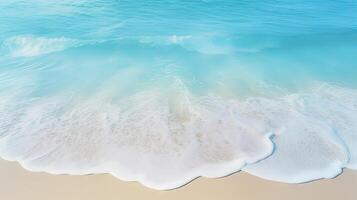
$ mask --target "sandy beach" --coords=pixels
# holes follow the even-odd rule
[[[123,182],[107,174],[99,175],[76,176],[64,175],[51,175],[46,173],[30,172],[25,170],[17,163],[0,160],[0,200],[64,200],[107,200],[130,199],[202,199],[208,200],[213,199],[242,199],[247,200],[266,199],[264,200],[275,199],[306,200],[313,199],[336,200],[334,199],[354,200],[357,196],[357,191],[355,187],[357,184],[357,172],[351,170],[347,170],[337,178],[328,180],[321,180],[303,184],[287,184],[274,182],[258,178],[243,172],[237,173],[231,176],[217,179],[199,178],[187,185],[178,189],[167,191],[158,191],[147,188],[135,182]]]

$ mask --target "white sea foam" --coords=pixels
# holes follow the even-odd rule
[[[235,49],[228,39],[221,38],[219,41],[216,41],[218,37],[217,38],[212,35],[201,36],[189,35],[172,35],[170,36],[157,36],[155,37],[151,36],[139,37],[139,41],[142,43],[150,43],[156,45],[177,45],[182,47],[191,51],[196,51],[200,53],[213,55],[218,54],[224,54],[231,53],[237,50],[244,50],[242,49]]]
[[[58,38],[35,37],[31,36],[17,36],[6,39],[3,43],[3,46],[8,53],[13,57],[30,57],[37,56],[54,52],[64,50],[71,47],[77,46],[79,45],[79,41],[72,39],[62,37]]]
[[[257,130],[250,124],[235,120],[237,113],[232,112],[236,105],[224,104],[220,99],[212,97],[195,98],[177,83],[172,95],[167,96],[167,92],[152,90],[141,92],[114,104],[109,102],[105,95],[111,92],[100,92],[88,100],[80,99],[70,100],[69,94],[39,100],[23,109],[10,110],[6,109],[1,111],[2,117],[11,119],[13,115],[22,116],[15,122],[0,125],[6,128],[4,136],[0,139],[0,153],[3,158],[10,160],[18,160],[25,168],[36,171],[41,170],[53,173],[83,174],[88,173],[110,172],[122,179],[139,181],[148,186],[159,189],[168,189],[180,186],[199,176],[215,177],[224,176],[238,170],[246,164],[255,162],[269,155],[272,150],[272,144],[269,139],[270,133]],[[10,105],[11,101],[4,104]]]
[[[149,187],[157,189],[169,189],[178,187],[199,176],[214,177],[221,177],[242,169],[264,178],[286,182],[303,182],[323,178],[331,178],[340,173],[343,167],[355,168],[356,119],[357,91],[327,85],[297,93],[274,98],[260,97],[251,97],[245,100],[225,99],[212,95],[204,96],[194,96],[180,80],[176,79],[168,88],[151,87],[115,101],[111,98],[116,91],[107,85],[113,85],[114,79],[88,97],[82,97],[74,93],[64,93],[36,99],[27,97],[28,89],[22,92],[18,90],[6,90],[2,92],[0,106],[0,156],[6,159],[19,161],[25,168],[35,171],[44,171],[56,174],[65,173],[71,174],[110,173],[123,180],[138,181]]]
[[[290,117],[285,119],[281,125],[283,129],[279,131],[273,141],[277,147],[272,156],[256,164],[248,166],[244,170],[258,176],[269,179],[274,180],[293,183],[305,182],[322,178],[331,178],[340,174],[343,167],[348,167],[356,170],[357,117],[357,104],[356,91],[350,89],[334,87],[327,85],[323,85],[308,93],[296,94],[289,96],[291,104],[294,109],[294,114]]]

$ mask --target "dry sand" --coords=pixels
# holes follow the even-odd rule
[[[60,175],[52,175],[44,173],[30,172],[23,169],[17,163],[0,160],[0,200],[117,200],[124,199],[129,200],[134,199],[158,200],[163,199],[167,200],[176,199],[184,200],[195,199],[209,200],[213,199],[226,200],[234,199],[251,200],[261,199],[268,200],[272,199],[307,200],[311,199],[336,200],[357,200],[357,171],[345,170],[344,174],[334,179],[328,180],[322,180],[304,184],[286,184],[269,181],[258,178],[243,172],[237,173],[228,177],[217,179],[200,178],[181,188],[169,191],[158,191],[146,188],[138,183],[132,182],[123,182],[107,174],[99,175],[78,176]]]

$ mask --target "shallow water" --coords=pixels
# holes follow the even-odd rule
[[[123,180],[135,180],[155,189],[169,189],[181,186],[198,176],[219,177],[243,170],[263,178],[290,183],[297,183],[337,176],[343,168],[357,169],[357,6],[354,1],[301,1],[297,2],[264,0],[260,1],[207,0],[197,1],[131,1],[85,0],[43,1],[1,0],[0,8],[0,157],[18,161],[28,170],[71,174],[110,173]]]

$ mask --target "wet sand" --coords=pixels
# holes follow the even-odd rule
[[[335,200],[340,199],[349,200],[353,200],[357,199],[357,171],[347,170],[337,178],[328,180],[321,180],[303,184],[287,184],[274,182],[258,178],[243,172],[237,173],[231,176],[217,179],[199,178],[187,185],[178,189],[167,191],[158,191],[147,188],[135,182],[123,182],[107,174],[97,175],[78,176],[60,175],[52,175],[45,173],[31,172],[24,170],[18,163],[0,160],[0,200],[108,200],[131,199],[153,199],[157,200],[164,199],[166,200],[199,199],[209,200],[214,199],[221,199],[228,200],[232,199],[255,200],[262,199],[266,200],[273,199],[306,200],[312,199]]]

